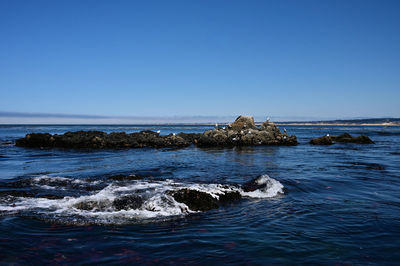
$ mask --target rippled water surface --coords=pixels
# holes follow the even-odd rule
[[[184,132],[202,132],[211,127],[203,126],[0,126],[0,258],[0,262],[14,264],[95,264],[104,263],[121,264],[248,264],[252,265],[312,263],[327,264],[400,264],[400,127],[322,126],[286,126],[288,133],[297,135],[300,145],[293,147],[252,147],[228,149],[201,149],[193,146],[183,149],[129,149],[107,150],[33,149],[14,147],[15,140],[31,132],[63,133],[67,131],[87,130],[120,131],[161,130],[161,134]],[[239,190],[241,184],[261,175],[271,176],[269,188],[256,195],[243,195],[243,200],[206,212],[193,212],[169,198],[168,191],[180,188],[194,188],[211,193],[226,189]],[[330,146],[314,146],[307,144],[311,138],[328,134],[337,135],[345,132],[355,135],[366,134],[375,141],[376,145],[338,144]],[[130,194],[140,195],[144,201],[139,210],[116,210],[112,205],[113,199]],[[112,181],[107,178],[117,174],[134,174],[143,176],[144,180]],[[1,193],[10,190],[35,194],[41,197],[20,197]],[[75,208],[82,202],[96,202],[96,207],[83,209]]]

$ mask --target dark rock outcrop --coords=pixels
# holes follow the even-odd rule
[[[255,125],[253,117],[239,116],[234,122],[226,127],[217,127],[213,130],[206,131],[202,134],[194,133],[184,133],[164,135],[149,130],[138,132],[128,134],[124,132],[119,132],[107,133],[99,131],[87,131],[67,132],[61,135],[56,134],[52,135],[47,133],[34,133],[28,134],[23,138],[16,140],[16,146],[36,148],[52,148],[56,147],[61,148],[141,148],[145,147],[160,148],[182,148],[194,144],[203,147],[213,147],[217,146],[222,147],[261,145],[294,145],[298,144],[296,136],[289,136],[286,132],[282,133],[276,125],[268,120],[259,127]]]
[[[234,122],[226,127],[217,127],[213,130],[209,130],[203,133],[199,139],[197,145],[201,147],[206,147],[221,146],[225,147],[240,146],[267,145],[296,145],[298,144],[296,136],[290,136],[285,133],[281,133],[280,129],[272,122],[268,121],[264,122],[259,128],[255,125],[253,117],[239,116]]]
[[[180,190],[172,192],[172,195],[176,201],[186,204],[190,210],[195,211],[207,211],[213,209],[219,208],[220,205],[225,204],[241,199],[240,193],[236,191],[228,192],[223,193],[225,194],[220,194],[218,199],[205,192],[198,191],[193,189],[180,189]]]
[[[135,148],[152,147],[156,148],[169,147],[185,147],[191,145],[196,136],[187,134],[177,135],[171,134],[167,136],[161,136],[159,133],[151,131],[144,131],[128,134],[121,132],[106,134],[108,133],[97,131],[80,131],[76,132],[67,132],[62,135],[53,135],[46,133],[34,133],[28,134],[23,138],[18,139],[16,142],[16,146],[39,148],[42,147],[50,148],[54,147],[67,148]]]
[[[333,143],[332,138],[329,136],[325,136],[317,138],[311,140],[310,143],[310,144],[317,145],[332,145]]]
[[[348,143],[369,144],[376,144],[369,137],[365,135],[361,135],[357,137],[353,137],[348,133],[344,133],[344,134],[337,136],[325,136],[313,139],[310,142],[310,144],[317,145],[330,145],[336,143]]]
[[[336,137],[332,137],[333,141],[338,142],[347,143],[351,143],[368,144],[375,144],[369,137],[365,135],[361,135],[357,137],[354,137],[349,134],[349,133],[345,133]]]

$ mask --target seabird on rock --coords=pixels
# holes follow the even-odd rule
[[[159,130],[157,132],[159,135],[161,131]]]
[[[173,133],[173,136],[176,136],[176,133]]]
[[[284,133],[286,133],[287,132],[285,127],[284,129]]]

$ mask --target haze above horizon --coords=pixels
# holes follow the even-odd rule
[[[365,117],[400,117],[400,52],[400,2],[360,0],[338,1],[223,1],[74,1],[0,1],[0,8],[0,124],[7,118],[17,123],[33,119],[29,114],[47,114],[47,121],[69,117],[87,116],[87,119],[128,117],[145,118],[234,117],[241,114],[290,120],[315,120]]]

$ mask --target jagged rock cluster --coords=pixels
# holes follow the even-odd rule
[[[201,147],[219,146],[223,147],[238,146],[263,145],[298,145],[296,136],[290,136],[285,133],[281,133],[278,127],[273,123],[267,120],[259,128],[255,125],[253,117],[239,116],[236,121],[226,127],[217,127],[213,130],[208,130],[202,134],[188,133],[171,134],[164,136],[152,131],[144,131],[128,134],[124,132],[108,133],[97,131],[87,131],[67,132],[61,135],[56,134],[52,135],[48,133],[34,133],[28,134],[23,138],[17,139],[16,146],[38,148],[44,147],[49,148],[55,147],[64,148],[135,148],[152,147],[156,148],[171,147],[180,148],[195,144]]]
[[[217,127],[213,130],[209,130],[203,133],[199,139],[197,145],[202,147],[217,146],[239,146],[262,145],[294,145],[298,144],[296,136],[290,136],[285,133],[281,133],[280,129],[272,122],[268,120],[266,121],[259,127],[255,125],[253,117],[245,116],[239,116],[234,122],[226,127]]]
[[[338,143],[348,143],[369,144],[375,144],[369,137],[365,135],[361,135],[357,137],[353,137],[348,133],[344,133],[344,134],[337,136],[330,136],[328,135],[313,139],[310,142],[310,144],[317,145],[331,145],[337,142]]]

